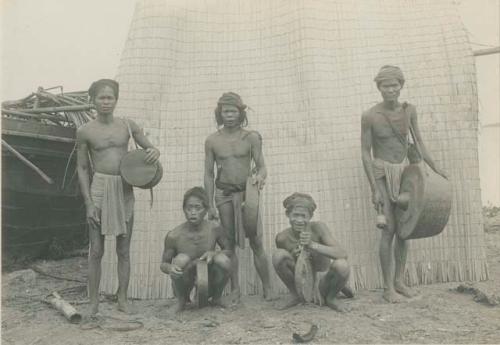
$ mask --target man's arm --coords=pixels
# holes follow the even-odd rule
[[[164,249],[162,257],[162,261],[160,267],[161,271],[167,274],[171,274],[172,264],[172,259],[176,256],[176,252],[174,244],[174,240],[170,234],[170,232],[165,236],[164,245]]]
[[[90,188],[90,171],[89,150],[84,126],[76,131],[77,153],[77,166],[78,178],[81,192],[86,208],[87,221],[91,226],[96,227],[99,225],[99,218],[95,206],[91,197]]]
[[[212,147],[210,137],[205,140],[205,156],[204,179],[204,187],[207,193],[209,201],[209,208],[208,219],[217,219],[217,212],[215,208],[214,201],[214,170],[215,156]]]
[[[82,195],[86,206],[92,204],[92,201],[90,193],[90,171],[89,152],[87,142],[85,138],[85,134],[83,128],[79,128],[76,133],[77,147],[77,169],[79,182]]]
[[[446,174],[440,169],[436,165],[429,153],[422,139],[421,134],[418,123],[418,119],[416,109],[412,106],[412,110],[410,120],[413,128],[417,143],[422,155],[422,157],[432,170],[445,178],[447,178]]]
[[[335,240],[331,234],[326,224],[318,221],[315,225],[320,238],[321,243],[310,241],[308,248],[312,251],[328,257],[332,259],[347,259],[347,253],[339,243]]]
[[[151,164],[155,163],[158,159],[160,155],[160,151],[153,145],[145,135],[142,128],[139,127],[133,120],[127,119],[131,129],[132,134],[134,138],[138,145],[146,150],[147,154],[145,159],[147,163]]]
[[[257,172],[254,182],[258,184],[259,189],[262,189],[265,183],[265,179],[267,178],[267,169],[265,164],[264,157],[262,149],[262,136],[257,132],[255,131],[250,133],[249,137],[251,144],[252,156],[254,160],[256,166]]]
[[[362,161],[364,169],[366,175],[371,189],[372,195],[372,201],[375,207],[382,203],[382,198],[380,193],[377,188],[373,172],[371,151],[372,147],[372,125],[370,119],[369,113],[363,113],[361,120],[361,147]]]

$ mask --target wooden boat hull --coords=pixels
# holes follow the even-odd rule
[[[79,190],[76,172],[75,129],[44,124],[36,121],[27,121],[2,117],[2,138],[20,153],[53,179],[54,183],[49,184],[7,150],[2,150],[2,252],[4,257],[37,257],[47,254],[48,247],[54,240],[62,244],[71,242],[83,244],[86,238],[85,208]]]

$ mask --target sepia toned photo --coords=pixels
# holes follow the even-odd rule
[[[500,1],[496,0],[103,0],[0,0],[1,61],[0,96],[2,111],[2,210],[1,343],[6,344],[287,344],[294,343],[413,344],[500,343]]]

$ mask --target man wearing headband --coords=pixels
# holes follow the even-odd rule
[[[285,309],[296,305],[301,302],[295,283],[295,266],[301,250],[300,246],[311,254],[311,263],[316,279],[314,302],[320,305],[325,304],[334,310],[342,312],[348,310],[336,295],[341,291],[348,297],[353,297],[352,291],[346,285],[350,273],[350,269],[347,260],[347,253],[332,236],[328,226],[322,222],[311,222],[316,206],[314,199],[309,195],[295,192],[284,200],[283,204],[291,226],[285,230],[277,234],[275,241],[277,249],[273,256],[273,265],[277,273],[290,292],[291,298],[281,309]]]
[[[234,251],[237,244],[243,249],[245,245],[245,237],[248,237],[254,256],[254,264],[262,282],[264,297],[267,301],[271,299],[271,290],[267,259],[263,248],[262,237],[262,226],[258,226],[257,234],[247,234],[242,223],[242,204],[244,200],[247,179],[253,175],[253,182],[259,189],[263,188],[267,173],[262,150],[262,140],[260,134],[255,131],[248,131],[242,128],[247,125],[246,106],[239,95],[232,92],[222,94],[218,101],[215,113],[218,130],[207,138],[205,144],[205,168],[204,183],[209,199],[209,219],[214,219],[220,216],[221,224],[226,230],[231,243],[233,267],[231,275],[231,285],[233,302],[239,302],[240,292],[238,277],[238,263]],[[214,163],[217,167],[217,175],[214,174]],[[253,161],[255,168],[251,169]]]
[[[372,201],[376,209],[385,216],[386,224],[383,228],[379,248],[379,252],[384,282],[384,299],[392,303],[401,301],[401,296],[410,297],[416,294],[404,284],[404,274],[408,247],[408,243],[395,235],[396,231],[394,212],[398,199],[402,173],[410,160],[422,158],[435,172],[445,177],[445,175],[436,165],[429,154],[422,140],[418,125],[416,109],[413,105],[398,100],[405,81],[402,71],[399,67],[387,65],[382,67],[374,80],[382,97],[382,101],[363,113],[361,121],[361,136],[362,160],[372,193]],[[420,154],[413,150],[414,145],[410,143],[410,132],[411,128],[415,136]],[[395,243],[393,249],[393,239]]]
[[[128,308],[127,294],[130,272],[130,259],[129,254],[133,223],[134,197],[132,187],[122,180],[119,169],[121,159],[127,153],[129,141],[132,135],[138,144],[147,150],[146,163],[153,164],[158,160],[160,153],[150,142],[136,123],[130,120],[115,117],[113,113],[119,96],[119,85],[116,81],[108,79],[102,79],[93,83],[88,92],[97,112],[96,118],[77,129],[77,166],[80,189],[86,206],[87,220],[89,224],[89,239],[90,243],[89,258],[89,282],[90,316],[97,314],[99,301],[99,287],[101,272],[101,261],[104,251],[104,236],[116,236],[116,250],[118,258],[118,286],[117,297],[119,310],[126,312]]]

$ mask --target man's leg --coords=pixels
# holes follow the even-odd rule
[[[296,305],[301,302],[295,287],[295,261],[292,255],[287,251],[283,249],[277,249],[272,257],[272,262],[276,272],[280,278],[289,290],[291,295],[291,299],[285,303],[285,305],[279,309],[286,309]]]
[[[101,233],[99,228],[95,228],[89,225],[89,239],[90,245],[88,261],[89,268],[88,269],[88,289],[90,304],[90,309],[89,311],[90,315],[94,315],[98,313],[99,299],[99,287],[101,276],[101,262],[104,251],[104,237]]]
[[[261,280],[263,288],[263,292],[264,298],[268,301],[272,299],[271,293],[270,278],[267,257],[263,247],[262,237],[258,235],[249,238],[250,245],[253,252],[254,260],[254,265]]]
[[[408,247],[409,246],[408,241],[403,240],[396,236],[395,241],[395,278],[394,287],[397,292],[406,297],[414,297],[417,293],[411,289],[405,284],[404,279],[405,266],[407,257]]]
[[[175,313],[179,312],[183,310],[189,298],[191,291],[194,286],[196,271],[196,266],[192,264],[190,257],[188,255],[180,253],[172,260],[172,264],[176,265],[183,270],[183,275],[179,277],[171,276],[174,293],[177,299],[177,303],[174,311]]]
[[[393,207],[388,196],[386,188],[385,178],[381,179],[377,179],[376,182],[378,188],[381,194],[384,203],[383,207],[383,211],[386,218],[387,224],[386,228],[382,230],[379,249],[379,253],[384,283],[384,291],[383,298],[391,303],[396,303],[401,301],[401,296],[394,290],[394,261],[393,246],[392,244],[395,232],[395,223],[393,213]]]
[[[347,309],[340,300],[337,299],[337,295],[345,286],[348,280],[350,272],[350,268],[347,261],[344,259],[338,259],[333,261],[330,265],[329,271],[327,273],[321,280],[319,283],[319,289],[321,294],[325,300],[326,305],[335,310],[341,312],[347,311]]]
[[[130,274],[130,247],[134,217],[133,215],[130,220],[126,223],[127,227],[127,235],[123,236],[116,236],[116,250],[118,261],[117,259],[118,280],[119,286],[117,291],[118,307],[119,311],[128,312],[128,303],[127,296]]]
[[[234,213],[233,206],[231,202],[226,202],[226,203],[219,205],[218,208],[221,224],[226,231],[228,237],[230,241],[232,254],[231,257],[232,267],[230,276],[231,282],[232,299],[234,303],[239,303],[240,296],[239,273],[238,259],[236,255],[235,245],[235,234]]]
[[[229,278],[231,272],[232,266],[232,262],[224,253],[219,253],[214,256],[212,263],[209,267],[209,294],[212,298],[212,303],[215,305],[223,306],[221,302],[221,297],[225,286]]]

